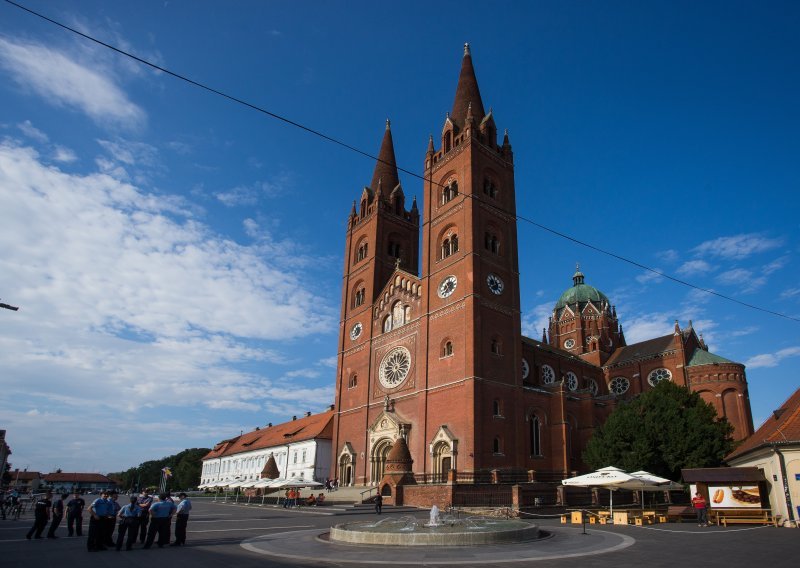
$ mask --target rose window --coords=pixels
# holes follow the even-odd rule
[[[387,388],[394,388],[401,384],[406,378],[410,370],[411,358],[410,353],[405,347],[395,347],[384,357],[380,365],[379,376],[380,383]]]
[[[611,380],[609,384],[609,391],[615,395],[619,395],[623,394],[629,390],[630,384],[629,380],[624,377],[616,377]]]
[[[578,381],[577,376],[572,372],[570,371],[566,373],[566,384],[567,388],[571,391],[577,390],[578,386]]]
[[[553,384],[555,380],[555,373],[553,369],[548,365],[543,365],[541,369],[542,380],[542,384],[547,385]]]
[[[593,379],[589,379],[587,383],[587,386],[592,395],[595,396],[599,393],[599,388],[597,382]]]
[[[652,371],[648,376],[648,383],[653,387],[660,382],[664,380],[671,380],[672,376],[670,371],[665,368],[660,368]]]

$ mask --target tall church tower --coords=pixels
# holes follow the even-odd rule
[[[432,354],[427,375],[429,405],[458,414],[445,420],[445,416],[430,417],[444,424],[459,424],[471,453],[459,455],[459,469],[470,470],[493,466],[496,456],[504,453],[518,443],[512,421],[492,421],[493,416],[512,416],[517,412],[513,387],[521,385],[521,331],[513,155],[507,133],[501,145],[497,144],[497,132],[492,111],[485,112],[473,66],[469,45],[465,45],[460,74],[452,110],[446,117],[437,150],[431,138],[425,160],[424,224],[422,254],[426,297],[430,314],[428,340]],[[455,382],[460,385],[459,390],[441,388]],[[449,342],[454,356],[446,356]]]

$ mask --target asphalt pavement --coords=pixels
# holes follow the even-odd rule
[[[572,568],[578,563],[585,566],[617,568],[621,566],[654,567],[705,566],[795,566],[800,556],[800,529],[746,526],[731,528],[697,526],[691,523],[668,523],[642,527],[626,526],[589,526],[584,536],[581,526],[561,525],[556,518],[535,519],[547,537],[539,541],[519,544],[456,548],[404,547],[365,547],[332,543],[326,540],[326,532],[335,524],[377,519],[372,509],[335,506],[289,510],[272,506],[245,505],[194,499],[188,529],[186,546],[144,549],[138,544],[129,552],[112,550],[90,553],[86,549],[86,527],[83,537],[67,537],[64,522],[57,532],[58,539],[26,540],[25,535],[34,521],[30,514],[17,521],[0,521],[0,565],[4,568],[43,568],[165,566],[188,563],[195,568],[250,568],[335,565],[346,566],[388,565],[395,566],[539,566]],[[394,510],[385,506],[384,517],[413,514],[422,521],[427,520],[429,511]]]

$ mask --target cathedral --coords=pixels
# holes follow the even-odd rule
[[[409,206],[398,176],[390,125],[388,120],[372,179],[354,203],[347,222],[332,445],[332,470],[342,485],[380,485],[403,478],[407,483],[443,483],[471,478],[555,480],[586,469],[580,456],[594,430],[603,423],[618,402],[651,388],[667,379],[699,393],[735,426],[734,439],[742,440],[753,432],[744,366],[711,353],[690,322],[682,329],[677,321],[671,334],[628,346],[613,303],[577,269],[570,285],[554,305],[548,326],[539,340],[522,335],[513,150],[506,130],[500,143],[493,113],[484,108],[469,48],[465,45],[454,101],[437,140],[430,138],[425,156],[421,211],[415,198]]]

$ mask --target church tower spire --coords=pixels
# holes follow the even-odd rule
[[[485,115],[484,109],[472,61],[469,44],[465,42],[461,69],[450,119],[460,128],[462,128],[472,105],[471,112],[472,116],[477,123],[481,122]]]
[[[387,119],[383,138],[374,171],[370,187],[373,191],[377,191],[379,184],[382,185],[382,190],[385,195],[389,195],[399,183],[399,179],[392,137],[390,120]]]

